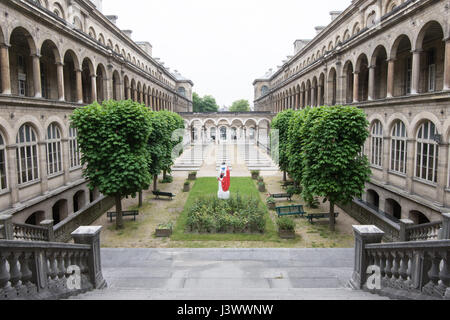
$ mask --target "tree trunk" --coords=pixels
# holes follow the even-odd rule
[[[139,193],[139,208],[142,207],[143,203],[143,193],[141,190]]]
[[[330,224],[330,231],[334,232],[335,230],[335,206],[334,202],[330,201],[330,220],[329,218]]]
[[[116,210],[116,229],[123,229],[124,227],[123,222],[122,207],[121,200],[121,196],[120,194],[116,194],[115,198]]]
[[[167,177],[167,172],[165,169],[163,172],[163,179],[165,180]]]
[[[158,175],[154,175],[154,182],[153,180],[154,184],[153,187],[153,191],[156,191],[157,190],[158,182]]]
[[[287,180],[287,175],[286,171],[283,171],[283,182],[286,182]]]

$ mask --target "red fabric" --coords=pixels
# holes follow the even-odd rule
[[[228,192],[230,187],[230,171],[228,167],[227,171],[226,176],[222,181],[222,188],[224,192]]]

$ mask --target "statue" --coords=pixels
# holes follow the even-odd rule
[[[220,168],[219,173],[219,177],[218,179],[219,183],[218,198],[223,200],[227,200],[230,199],[230,190],[229,192],[230,184],[230,170],[226,163],[224,162]]]

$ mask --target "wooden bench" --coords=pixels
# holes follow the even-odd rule
[[[307,214],[306,218],[307,218],[310,223],[312,224],[314,223],[313,220],[316,219],[321,219],[325,218],[329,219],[330,218],[330,214],[329,212],[327,213],[317,213]],[[335,213],[335,217],[336,219],[339,215],[339,213]]]
[[[132,216],[134,217],[134,221],[136,221],[136,216],[139,215],[139,211],[123,211],[122,214],[123,217]],[[111,223],[113,219],[113,218],[117,216],[117,212],[109,212],[108,211],[107,216],[110,220]]]
[[[171,193],[165,192],[154,191],[152,192],[156,197],[156,199],[159,199],[159,197],[169,197],[171,201],[172,199],[173,201],[173,197],[175,197],[175,195]]]
[[[276,212],[277,210],[278,217],[287,216],[299,216],[303,217],[306,213],[304,212],[303,207],[302,205],[290,205],[292,206],[276,207]]]
[[[289,200],[290,201],[292,201],[292,195],[287,193],[282,193],[278,194],[270,194],[270,197],[274,197],[272,198],[277,199],[285,198]]]
[[[290,186],[294,186],[295,184],[295,182],[293,181],[287,181],[282,184],[282,188],[286,189],[286,188]]]

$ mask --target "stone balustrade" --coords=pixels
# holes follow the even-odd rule
[[[450,242],[449,225],[445,222],[440,237],[447,240],[419,241],[414,241],[394,243],[381,243],[385,233],[375,226],[354,226],[355,238],[355,266],[353,276],[349,283],[354,289],[361,289],[393,298],[408,299],[441,299],[450,300]],[[380,271],[380,287],[372,288],[367,285],[368,280],[373,277],[374,266]],[[448,221],[450,214],[445,214],[444,222]]]
[[[100,233],[101,227],[80,227],[72,234],[75,244],[68,244],[49,242],[34,242],[22,241],[0,240],[0,300],[23,299],[59,299],[107,286],[102,276],[100,256]]]
[[[438,240],[440,231],[443,225],[442,221],[436,221],[438,222],[433,222],[425,224],[408,226],[406,229],[407,235],[407,241],[421,241],[434,240]]]

